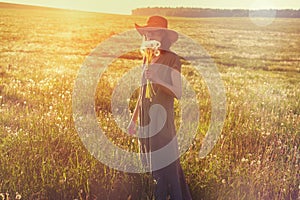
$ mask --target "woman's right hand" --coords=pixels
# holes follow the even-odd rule
[[[136,133],[136,123],[132,120],[131,120],[129,125],[127,129],[128,129],[128,133],[131,135],[135,135]]]

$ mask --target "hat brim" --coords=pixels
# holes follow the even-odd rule
[[[170,29],[159,27],[150,27],[146,25],[147,26],[141,26],[135,23],[135,27],[138,32],[142,35],[146,35],[147,32],[157,30],[161,30],[165,31],[165,32],[171,43],[173,43],[177,41],[178,39],[178,33],[175,31]]]

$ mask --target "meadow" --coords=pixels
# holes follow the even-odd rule
[[[72,110],[72,95],[75,81],[80,68],[89,54],[102,42],[112,36],[134,28],[134,23],[144,24],[148,17],[105,14],[53,9],[17,7],[0,4],[0,112],[0,198],[7,199],[7,194],[12,199],[107,199],[114,200],[121,199],[144,200],[152,198],[153,187],[149,183],[149,174],[132,174],[115,170],[104,165],[91,155],[82,143],[75,128]],[[171,28],[195,40],[206,50],[218,67],[226,92],[226,118],[222,132],[217,143],[209,155],[201,160],[198,155],[203,138],[208,128],[211,111],[210,95],[204,80],[188,63],[183,64],[182,73],[197,92],[201,116],[197,134],[187,152],[180,159],[194,200],[254,200],[300,200],[300,19],[277,18],[269,26],[257,26],[248,18],[181,18],[171,17],[169,22]],[[132,151],[137,151],[137,141],[125,134],[116,125],[110,109],[110,100],[112,92],[119,78],[133,66],[141,63],[141,56],[138,49],[118,58],[108,67],[99,81],[95,97],[96,111],[100,126],[105,127],[105,132],[111,141],[122,148]],[[134,105],[138,94],[134,94],[130,100],[130,110]]]

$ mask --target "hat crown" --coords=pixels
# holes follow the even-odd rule
[[[166,18],[159,16],[153,16],[149,17],[149,18],[147,22],[147,27],[153,27],[168,28],[168,22]]]
[[[147,24],[143,26],[141,26],[135,23],[135,27],[140,34],[142,35],[146,35],[147,32],[153,30],[162,30],[166,33],[168,38],[171,43],[173,43],[178,39],[178,35],[175,31],[168,29],[168,23],[167,19],[161,16],[150,16],[147,21]]]

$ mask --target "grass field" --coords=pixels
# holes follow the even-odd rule
[[[18,7],[10,7],[5,4],[0,4],[0,108],[1,112],[0,141],[0,199],[9,194],[11,198],[34,199],[114,199],[151,199],[153,190],[148,182],[148,174],[131,174],[118,171],[107,167],[91,156],[82,143],[75,129],[72,113],[72,91],[77,74],[83,62],[98,44],[113,35],[132,29],[134,23],[145,24],[146,17],[114,15],[50,9],[38,9]],[[223,130],[217,144],[209,155],[203,159],[199,159],[198,153],[209,123],[210,113],[210,102],[208,90],[201,76],[193,71],[192,66],[183,65],[183,74],[189,81],[198,94],[201,109],[200,126],[194,142],[180,159],[194,200],[232,200],[252,199],[271,200],[296,200],[300,198],[300,19],[275,19],[271,25],[263,27],[257,26],[248,18],[205,18],[201,19],[169,18],[171,28],[192,38],[205,48],[218,67],[226,89],[227,113]],[[137,151],[137,143],[119,129],[114,123],[113,117],[110,112],[110,96],[119,77],[132,66],[141,62],[137,50],[116,60],[99,82],[95,99],[99,125],[105,127],[107,136],[116,144],[125,149]],[[136,95],[131,100],[132,107],[136,99]]]

